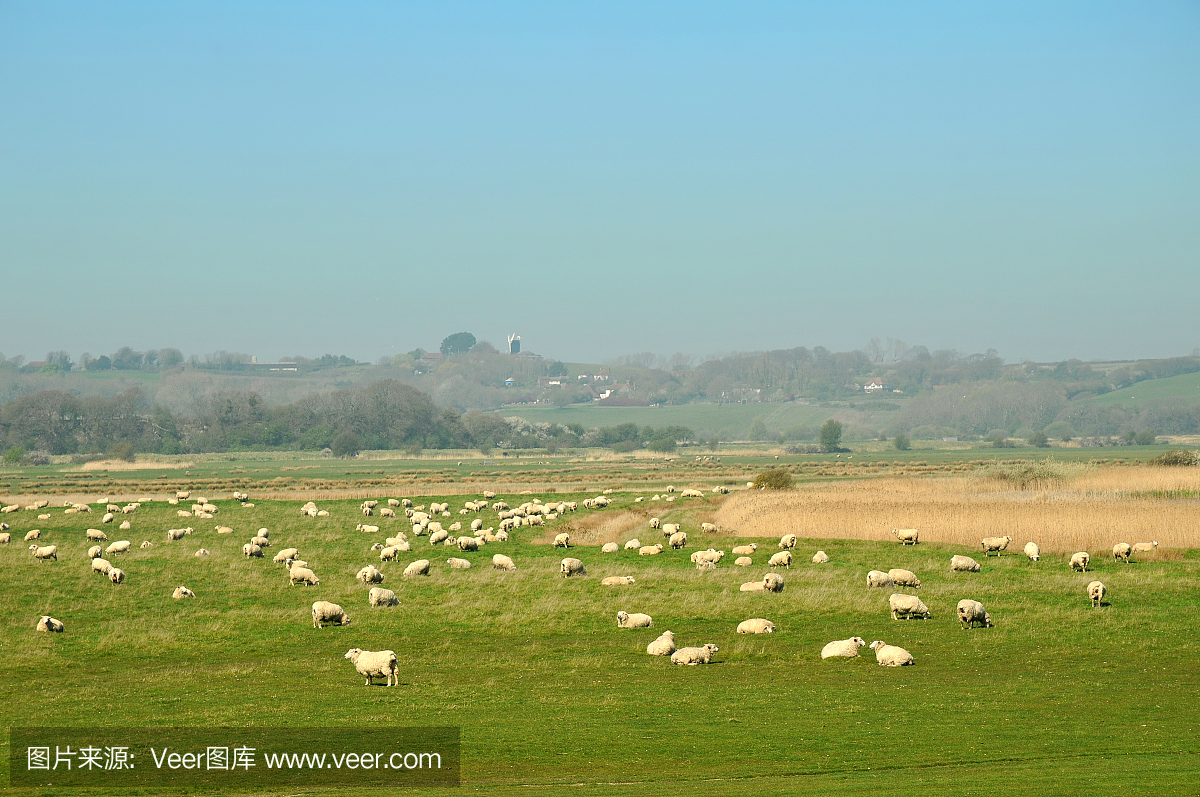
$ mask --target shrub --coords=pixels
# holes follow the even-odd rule
[[[631,440],[627,440],[613,444],[612,449],[614,453],[629,453],[640,449],[642,447],[635,441]],[[674,444],[672,440],[672,449]]]
[[[355,433],[351,431],[344,431],[334,437],[330,447],[333,455],[337,457],[352,457],[359,453],[361,446],[361,442],[359,436]]]
[[[676,450],[676,443],[674,439],[670,438],[660,438],[651,441],[646,447],[648,450],[664,453],[669,453]]]
[[[906,434],[898,433],[893,439],[893,445],[896,450],[905,451],[911,449],[911,443]]]
[[[13,465],[19,464],[25,456],[25,450],[19,446],[11,446],[4,454],[3,459],[6,464]]]
[[[748,436],[751,441],[761,441],[767,439],[767,433],[766,428],[761,416],[755,416],[749,428]]]
[[[109,454],[111,458],[132,462],[135,460],[135,453],[131,444],[127,443],[117,443],[111,447]]]
[[[1037,447],[1046,448],[1050,445],[1048,436],[1043,432],[1034,432],[1027,438],[1027,442],[1031,445]]]
[[[1134,438],[1134,443],[1138,445],[1152,445],[1156,443],[1157,433],[1155,430],[1145,429],[1135,433]]]
[[[772,469],[759,474],[755,479],[753,483],[753,489],[787,490],[791,488],[793,484],[793,478],[790,472],[782,469]]]
[[[1189,450],[1177,450],[1168,451],[1161,455],[1150,460],[1149,464],[1161,466],[1193,466],[1200,465],[1200,456],[1197,451]]]
[[[1056,421],[1046,426],[1043,431],[1048,437],[1062,440],[1064,442],[1068,442],[1073,438],[1078,436],[1076,430],[1068,423],[1064,421]]]
[[[1046,459],[1039,462],[1025,461],[992,465],[981,472],[982,477],[994,480],[1007,482],[1020,489],[1054,486],[1087,471],[1090,467],[1084,464],[1063,462],[1051,459]]]

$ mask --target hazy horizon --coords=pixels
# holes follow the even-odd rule
[[[639,4],[367,4],[353,7],[291,4],[56,5],[0,3],[0,257],[6,296],[0,351],[38,361],[53,350],[107,355],[119,347],[246,352],[263,360],[334,353],[369,361],[420,347],[433,351],[447,334],[467,330],[501,348],[509,332],[547,358],[596,362],[635,352],[706,354],[822,345],[833,350],[862,349],[873,336],[969,353],[994,348],[1008,361],[1126,360],[1184,355],[1200,346],[1193,299],[1200,294],[1200,161],[1197,157],[1200,7],[1188,3],[967,6],[960,4]]]

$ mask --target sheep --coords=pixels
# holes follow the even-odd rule
[[[101,574],[102,575],[107,575],[112,568],[111,563],[103,558],[97,557],[92,560],[90,565],[92,572]]]
[[[379,587],[372,587],[368,594],[368,601],[370,606],[374,607],[399,605],[398,598],[392,590]]]
[[[867,585],[869,588],[874,587],[889,588],[894,586],[893,582],[888,573],[876,570],[870,570],[867,575]]]
[[[109,569],[108,576],[112,584],[116,585],[124,582],[126,573],[122,570],[116,567]]]
[[[751,556],[757,551],[757,544],[751,544],[749,545],[733,547],[731,552],[735,556]]]
[[[36,632],[46,632],[61,633],[65,630],[62,622],[50,616],[41,616],[36,627]]]
[[[774,633],[775,629],[774,623],[768,620],[760,618],[743,620],[736,628],[737,634],[767,634]]]
[[[1087,567],[1090,562],[1090,554],[1087,552],[1076,552],[1070,557],[1069,566],[1072,570],[1078,569],[1083,572],[1087,572]]]
[[[470,522],[470,527],[471,531],[477,531],[483,528],[484,522],[482,518],[475,518]]]
[[[124,553],[129,551],[132,546],[130,541],[124,540],[111,543],[104,551],[106,555],[118,553]]]
[[[34,558],[43,561],[47,559],[52,559],[57,561],[57,545],[43,546],[39,546],[35,544],[31,544],[29,548]]]
[[[142,549],[148,549],[153,547],[153,543],[148,540],[145,540],[138,546]]]
[[[704,498],[703,494],[700,490],[692,489],[685,489],[680,493],[681,497]]]
[[[639,555],[643,556],[658,555],[663,549],[663,545],[660,543],[650,546],[643,546],[639,548]]]
[[[650,615],[639,613],[630,614],[624,611],[619,611],[616,616],[618,628],[626,629],[645,628],[653,626],[653,621]]]
[[[465,559],[452,557],[446,560],[451,569],[470,569],[472,565],[470,561]]]
[[[668,493],[673,493],[676,491],[675,490],[674,486],[668,486],[665,491]]]
[[[777,593],[782,592],[785,586],[783,578],[776,573],[766,573],[761,581],[745,583],[740,586],[740,591],[745,592],[772,592]]]
[[[299,549],[292,547],[291,547],[280,550],[273,558],[273,562],[278,564],[283,563],[288,559],[295,559],[299,557]]]
[[[993,624],[988,613],[980,602],[970,599],[961,599],[957,605],[957,614],[963,629],[973,628],[977,624],[984,628],[993,627]]]
[[[364,584],[373,583],[381,583],[384,579],[383,574],[372,565],[367,565],[357,572],[355,578]]]
[[[1035,562],[1039,560],[1040,556],[1040,547],[1034,542],[1030,541],[1025,545],[1023,550],[1028,559]]]
[[[1132,549],[1132,546],[1127,543],[1122,542],[1113,546],[1113,555],[1115,560],[1119,560],[1127,563],[1129,562]]]
[[[1132,553],[1146,553],[1153,552],[1158,546],[1157,540],[1152,542],[1142,542],[1133,544],[1132,549]]]
[[[9,544],[11,541],[11,534],[8,532],[0,533],[0,544]]]
[[[311,612],[314,628],[320,629],[325,624],[346,626],[350,624],[351,620],[340,605],[323,600],[313,602]]]
[[[647,645],[646,653],[653,656],[671,656],[676,650],[673,631],[668,630]]]
[[[960,555],[954,555],[951,560],[950,567],[952,571],[959,572],[980,572],[981,567],[979,563],[971,557]]]
[[[399,551],[397,547],[392,546],[390,547],[385,547],[380,550],[379,556],[380,562],[389,561],[397,561]]]
[[[173,592],[171,596],[174,599],[194,598],[196,597],[194,592],[185,586],[178,586]]]
[[[768,561],[768,566],[773,567],[777,567],[782,566],[789,570],[793,559],[791,551],[786,550],[773,554]]]
[[[392,650],[376,651],[366,651],[356,648],[352,648],[345,654],[344,658],[352,661],[359,674],[366,677],[365,685],[371,686],[373,677],[385,677],[387,681],[386,686],[398,685],[398,662],[396,654]]]
[[[705,522],[701,524],[701,529],[702,533],[715,533],[719,530],[716,524],[710,523]]]
[[[447,540],[450,536],[446,530],[435,532],[429,536],[429,545],[434,546]]]
[[[624,549],[629,550],[638,550],[641,546],[641,542],[636,538],[627,541],[624,545]]]
[[[720,562],[724,555],[724,551],[718,551],[711,548],[704,551],[696,551],[690,556],[690,560],[697,565],[703,562],[709,562],[715,565]]]
[[[132,527],[130,522],[127,520],[122,522],[119,526],[119,530],[130,530]],[[49,519],[48,515],[45,519]]]
[[[427,576],[430,574],[430,561],[426,559],[418,559],[408,565],[403,572],[403,577],[408,577],[420,575]]]
[[[634,577],[630,576],[612,576],[602,579],[601,584],[605,586],[610,586],[631,585],[635,583]]]
[[[707,644],[702,647],[690,647],[677,649],[671,656],[672,663],[678,665],[688,665],[692,666],[711,663],[714,654],[720,650],[715,644]]]
[[[829,562],[830,560],[829,556],[823,551],[818,550],[811,559],[814,564],[824,564]]]
[[[735,559],[734,563],[736,566],[747,567],[753,564],[753,560],[747,556],[742,556]]]
[[[876,653],[878,665],[892,667],[914,665],[913,656],[906,650],[896,646],[888,645],[882,641],[873,641],[870,646]]]
[[[567,533],[561,533],[556,535],[553,541],[553,546],[555,547],[570,548],[570,535]]]
[[[293,586],[298,582],[306,586],[311,585],[317,586],[321,584],[315,573],[310,569],[306,567],[293,566],[289,570],[289,583]]]
[[[659,529],[661,525],[661,520],[657,517],[652,517],[649,522],[649,527],[652,529]]]
[[[930,613],[926,605],[916,596],[898,593],[894,593],[889,598],[889,606],[893,620],[899,620],[902,614],[907,620],[915,617],[922,619],[930,619]]]
[[[201,557],[209,556],[210,552],[206,549],[202,548],[197,550],[194,556],[198,558]]]
[[[616,542],[610,542],[603,545],[601,551],[603,553],[615,553],[620,551],[620,547]]]
[[[686,547],[687,539],[686,533],[682,532],[678,532],[670,536],[669,541],[669,545],[674,551]]]
[[[466,552],[469,551],[478,551],[479,547],[479,538],[462,536],[457,538],[456,544],[460,551]]]
[[[414,504],[412,500],[406,498],[400,500],[401,507],[408,509],[413,508]]]
[[[379,531],[379,527],[377,526],[365,524],[357,524],[354,530],[366,533],[376,533]]]
[[[511,558],[505,555],[499,554],[495,554],[492,558],[493,568],[499,570],[510,572],[512,572],[516,570],[515,564]]]
[[[905,529],[893,528],[891,534],[896,537],[901,545],[917,545],[919,542],[919,531],[916,529]]]
[[[103,515],[101,522],[107,524],[113,522],[115,517],[114,513],[110,511]]]
[[[914,588],[920,588],[921,582],[918,577],[909,570],[895,568],[888,571],[888,575],[892,582],[896,586],[904,586]]]
[[[42,533],[37,529],[33,529],[26,533],[24,537],[24,541],[27,542],[40,539]]]
[[[837,657],[854,658],[859,656],[860,648],[866,645],[865,640],[860,637],[853,637],[848,639],[829,642],[822,648],[821,655],[822,659]]]
[[[586,575],[586,569],[583,562],[578,559],[569,557],[561,560],[560,567],[560,573],[565,577],[570,577],[576,575]]]
[[[300,559],[289,559],[284,562],[286,567],[289,572],[295,568],[305,568],[309,567],[308,562]]]
[[[379,513],[381,518],[387,518],[396,519],[396,513],[394,509],[388,507],[386,508],[380,508]]]
[[[674,534],[680,532],[681,528],[680,524],[674,523],[665,523],[660,525],[664,538],[668,539]]]
[[[191,528],[183,528],[181,529],[168,529],[166,533],[166,538],[168,542],[175,541],[183,538],[183,536],[191,534]]]
[[[507,542],[509,538],[508,532],[504,530],[499,530],[495,535],[495,542]]]
[[[243,555],[247,558],[256,557],[261,557],[264,555],[261,547],[254,543],[247,543],[242,546]]]
[[[994,552],[1000,557],[1002,551],[1006,550],[1009,544],[1012,542],[1013,538],[1007,535],[1003,537],[986,537],[981,540],[981,544],[985,555],[989,555]]]
[[[103,554],[103,549],[97,545],[93,545],[88,550],[88,558],[93,559],[100,558]]]
[[[86,533],[86,537],[88,540],[103,541],[107,541],[108,539],[106,534],[102,531],[94,529],[88,529]]]
[[[1107,587],[1101,582],[1097,580],[1089,583],[1087,587],[1087,593],[1092,602],[1093,608],[1099,608],[1107,594]]]
[[[781,549],[793,549],[796,547],[798,539],[795,534],[788,534],[781,537],[778,547]]]

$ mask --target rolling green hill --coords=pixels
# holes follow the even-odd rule
[[[1181,398],[1200,403],[1200,371],[1166,378],[1147,380],[1128,387],[1085,400],[1097,404],[1113,404],[1136,405],[1148,402]]]

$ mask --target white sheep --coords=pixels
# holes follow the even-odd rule
[[[755,618],[742,621],[736,628],[737,634],[767,634],[774,633],[775,629],[774,623],[768,620],[760,618]]]
[[[578,559],[569,557],[561,560],[560,567],[560,573],[565,577],[570,577],[576,575],[586,575],[586,569],[583,562]]]
[[[553,541],[553,546],[555,547],[570,548],[570,535],[567,533],[561,533],[556,535]]]
[[[711,548],[703,551],[697,551],[690,555],[690,559],[693,563],[698,565],[704,562],[708,562],[714,565],[718,564],[723,558],[725,552],[715,550]]]
[[[283,563],[288,559],[295,559],[299,557],[299,552],[297,548],[291,547],[280,550],[273,558],[273,562],[278,564]]]
[[[123,583],[126,575],[124,571],[114,567],[109,570],[108,576],[111,582],[115,585]]]
[[[1089,583],[1087,587],[1087,593],[1092,602],[1093,608],[1099,608],[1107,594],[1107,588],[1103,583],[1097,580]]]
[[[714,654],[720,650],[715,644],[707,644],[702,647],[690,647],[677,649],[671,656],[672,664],[692,666],[711,663]]]
[[[685,489],[679,494],[683,497],[704,498],[703,494],[700,490],[694,489]]]
[[[644,556],[656,555],[662,552],[663,548],[663,544],[659,543],[651,546],[643,546],[638,549],[639,555]]]
[[[824,564],[829,562],[830,560],[829,556],[823,551],[818,550],[813,556],[812,561],[815,564]]]
[[[913,656],[906,650],[897,646],[888,645],[882,641],[873,641],[870,646],[875,651],[878,664],[882,666],[906,666],[914,664]]]
[[[853,658],[859,656],[860,648],[866,645],[865,640],[860,637],[853,637],[848,639],[829,642],[822,648],[821,655],[822,659],[837,657]]]
[[[392,590],[379,587],[372,587],[368,594],[368,601],[370,606],[374,607],[399,605],[398,598]]]
[[[660,527],[663,533],[664,538],[669,539],[674,534],[681,531],[680,524],[674,523],[663,523]]]
[[[111,543],[104,551],[105,555],[128,552],[132,546],[130,541],[124,540]]]
[[[919,578],[913,573],[905,569],[895,568],[888,571],[888,575],[892,582],[896,586],[904,586],[914,588],[920,588],[921,582]]]
[[[62,622],[50,616],[41,616],[36,627],[36,631],[41,632],[46,632],[61,633],[65,630]]]
[[[215,527],[216,533],[224,535],[230,534],[234,531],[232,527],[219,525]]]
[[[108,539],[107,535],[102,531],[94,529],[88,529],[86,532],[86,537],[88,540],[101,541],[107,541]]]
[[[638,613],[630,614],[624,611],[617,612],[617,628],[628,629],[652,627],[653,623],[651,616],[643,613]]]
[[[1113,546],[1113,555],[1115,560],[1119,560],[1128,563],[1130,559],[1132,548],[1130,544],[1122,542]]]
[[[102,558],[97,557],[92,560],[90,565],[92,572],[107,575],[112,568],[112,566],[110,562]]]
[[[24,537],[24,541],[27,542],[40,539],[42,533],[37,529],[28,531]]]
[[[505,555],[500,554],[496,554],[492,556],[493,567],[494,569],[512,572],[516,570],[515,564],[511,558]]]
[[[678,532],[671,535],[669,539],[669,545],[674,551],[686,547],[687,541],[687,534],[683,532]]]
[[[719,527],[715,524],[706,522],[701,523],[701,533],[711,534],[709,533],[717,533]]]
[[[0,544],[9,544],[11,540],[11,534],[8,532],[0,533]]]
[[[754,555],[757,549],[757,544],[753,544],[733,547],[731,553],[735,556],[750,556]]]
[[[100,546],[96,545],[92,546],[88,549],[88,559],[95,559],[101,557],[103,554],[103,550]]]
[[[271,544],[268,538],[261,536],[256,536],[251,539],[251,543],[257,545],[262,548],[270,547]]]
[[[1146,553],[1153,552],[1158,546],[1157,540],[1152,542],[1141,542],[1133,544],[1132,549],[1132,553]]]
[[[767,573],[761,581],[742,583],[739,588],[741,592],[782,592],[784,588],[784,583],[782,577],[775,573]]]
[[[140,545],[140,549],[148,549],[153,547],[153,543],[148,540],[144,540]]]
[[[671,656],[676,650],[673,631],[668,630],[647,645],[646,653],[653,656]]]
[[[602,579],[601,584],[607,586],[632,585],[636,582],[633,576],[610,576]]]
[[[620,546],[614,542],[610,542],[603,545],[601,551],[603,553],[615,553],[619,552]]]
[[[1034,542],[1030,541],[1025,545],[1023,550],[1025,554],[1030,561],[1038,561],[1040,557],[1040,547]]]
[[[36,560],[43,561],[50,558],[57,562],[57,545],[43,546],[39,546],[35,544],[31,544],[29,549]]]
[[[352,648],[345,654],[344,658],[351,660],[359,674],[366,677],[365,685],[371,686],[373,677],[385,677],[387,681],[386,686],[398,685],[398,659],[393,650],[375,651],[366,651],[356,648]]]
[[[211,554],[207,549],[201,548],[195,552],[194,556],[198,558],[208,556]]]
[[[789,570],[793,559],[791,551],[785,550],[774,554],[769,558],[768,567],[778,567],[782,566]]]
[[[919,541],[919,531],[916,529],[905,529],[893,528],[891,534],[897,538],[901,545],[916,545]]]
[[[981,603],[971,599],[961,599],[957,605],[957,614],[963,629],[973,628],[977,624],[985,628],[993,626],[990,616]]]
[[[624,550],[638,550],[641,546],[641,542],[636,538],[627,541],[624,545]]]
[[[350,624],[351,620],[340,605],[324,600],[320,600],[313,603],[311,612],[314,628],[322,628],[325,624],[346,626]]]
[[[798,540],[797,535],[793,534],[788,534],[781,537],[778,547],[781,549],[793,549],[796,547]]]
[[[431,564],[429,560],[425,559],[418,559],[408,565],[403,572],[403,577],[408,577],[420,575],[427,576],[430,574],[430,568]]]
[[[262,549],[259,545],[252,543],[247,543],[242,546],[243,555],[247,558],[256,557],[262,557],[263,553]]]
[[[373,583],[377,584],[382,582],[384,578],[383,574],[372,565],[367,565],[360,569],[356,574],[355,578],[364,584]]]
[[[895,593],[889,597],[889,606],[893,620],[898,620],[903,616],[906,620],[915,617],[921,619],[930,619],[930,611],[918,596]]]
[[[736,558],[734,562],[735,566],[747,567],[752,565],[753,561],[751,557],[747,556],[741,556]]]
[[[178,586],[173,592],[171,598],[176,599],[193,598],[195,597],[195,593],[185,586]]]
[[[478,538],[472,537],[462,536],[457,538],[456,543],[459,550],[464,552],[473,551],[478,551],[480,546]]]
[[[1070,557],[1069,566],[1072,570],[1078,569],[1083,572],[1087,572],[1087,568],[1090,562],[1090,554],[1087,552],[1076,552]]]
[[[452,558],[447,559],[447,563],[451,569],[471,569],[472,563],[468,560],[460,558],[450,557]]]
[[[872,587],[889,588],[895,586],[887,572],[872,570],[867,573],[867,585],[870,589]]]
[[[289,569],[289,583],[293,586],[298,582],[306,586],[311,585],[317,586],[321,583],[315,573],[310,569],[306,567],[298,567],[294,566]]]
[[[180,529],[168,529],[166,533],[166,538],[168,542],[176,541],[181,539],[186,535],[190,535],[191,530],[187,528],[182,528]]]
[[[950,567],[953,572],[980,572],[981,567],[979,563],[971,557],[960,555],[954,555],[951,560]]]
[[[1002,551],[1006,550],[1009,544],[1012,542],[1013,538],[1007,535],[1002,537],[986,537],[981,540],[981,544],[985,555],[989,555],[994,552],[1000,557]]]

